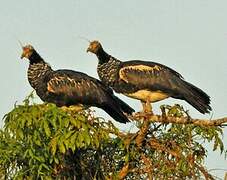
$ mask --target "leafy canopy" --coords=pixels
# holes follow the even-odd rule
[[[208,154],[204,146],[207,142],[212,143],[214,151],[218,150],[222,153],[224,149],[222,138],[223,133],[221,127],[203,127],[191,125],[173,124],[151,123],[145,119],[135,122],[139,132],[121,132],[109,121],[94,116],[92,111],[88,109],[80,111],[66,110],[57,107],[53,104],[38,104],[32,103],[33,96],[31,95],[24,100],[23,105],[16,105],[12,111],[5,115],[4,120],[4,128],[0,130],[0,178],[11,179],[60,179],[64,178],[75,179],[138,179],[159,178],[163,179],[170,178],[195,178],[203,176],[212,179],[212,176],[208,172],[204,166],[204,160]],[[177,105],[173,106],[162,106],[167,115],[177,117],[188,116],[181,106]]]

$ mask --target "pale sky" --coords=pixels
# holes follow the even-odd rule
[[[31,43],[44,59],[51,64],[54,69],[66,68],[84,72],[94,77],[98,77],[96,72],[97,60],[94,55],[85,53],[88,43],[78,37],[83,36],[91,40],[95,39],[100,41],[107,52],[116,57],[123,60],[138,59],[158,62],[166,65],[181,73],[186,80],[202,89],[211,96],[213,112],[213,118],[217,118],[227,116],[227,85],[226,81],[227,73],[227,1],[223,0],[161,0],[157,1],[153,0],[136,1],[130,0],[119,1],[93,0],[94,1],[82,0],[70,0],[64,1],[48,0],[41,0],[37,1],[25,0],[15,1],[11,0],[1,1],[0,12],[0,45],[1,59],[0,64],[2,68],[0,72],[1,83],[0,94],[1,97],[0,112],[1,117],[11,109],[16,101],[20,103],[32,90],[27,80],[27,74],[28,61],[24,60],[20,60],[21,49],[18,43],[18,39],[25,43]],[[210,118],[212,115],[202,115],[185,102],[170,99],[152,105],[155,111],[158,114],[160,104],[170,104],[179,103],[189,110],[192,117],[201,118]],[[210,153],[206,162],[209,169],[218,168],[223,168],[227,169],[227,160],[224,160],[224,155],[220,156],[219,153]],[[141,109],[140,103],[136,101],[120,95],[120,97],[136,109],[137,111]],[[219,177],[223,177],[224,171],[215,171]],[[226,127],[224,140],[227,147],[227,129]],[[106,117],[108,116],[102,111],[97,111]],[[127,129],[130,125],[120,127]],[[212,149],[211,145],[206,148]]]

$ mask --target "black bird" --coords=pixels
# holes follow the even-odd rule
[[[98,65],[97,69],[99,77],[103,83],[113,88],[117,93],[121,93],[129,97],[140,100],[143,106],[143,111],[148,112],[152,112],[150,103],[159,101],[170,97],[187,101],[190,104],[200,112],[204,114],[204,113],[208,113],[211,109],[210,105],[210,97],[204,92],[202,90],[187,82],[186,82],[180,74],[172,69],[164,65],[158,63],[138,60],[134,60],[123,62],[117,59],[105,52],[100,42],[96,41],[92,41],[89,45],[87,52],[91,52],[97,55],[98,61]]]
[[[31,86],[35,89],[37,94],[43,101],[47,102],[54,103],[58,106],[67,106],[80,105],[95,106],[100,108],[105,111],[118,122],[125,123],[129,121],[124,113],[131,114],[135,111],[128,105],[114,95],[112,90],[103,84],[98,80],[87,75],[83,73],[70,70],[53,70],[44,60],[31,45],[27,45],[23,47],[23,52],[21,58],[25,58],[29,59],[28,80]]]

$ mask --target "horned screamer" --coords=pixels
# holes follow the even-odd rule
[[[58,106],[69,106],[76,105],[80,104],[90,106],[94,106],[102,109],[105,111],[118,122],[125,123],[129,121],[124,113],[133,114],[131,113],[135,111],[131,107],[115,96],[114,95],[111,89],[104,85],[100,81],[85,74],[81,72],[77,72],[72,70],[53,70],[44,60],[31,45],[27,45],[23,47],[23,52],[21,58],[25,58],[29,59],[28,78],[30,85],[35,89],[37,94],[43,101],[47,102],[54,103]]]
[[[129,97],[140,100],[143,106],[143,111],[148,112],[152,112],[150,103],[159,101],[170,97],[187,101],[190,104],[200,112],[204,114],[204,113],[208,113],[211,109],[210,104],[210,98],[207,94],[197,87],[186,81],[183,78],[179,73],[172,69],[164,65],[158,63],[138,60],[134,60],[123,62],[105,52],[100,42],[96,41],[92,41],[89,45],[87,52],[92,52],[97,56],[98,60],[98,65],[97,69],[99,77],[104,84],[109,86],[114,89],[117,93],[121,93]]]

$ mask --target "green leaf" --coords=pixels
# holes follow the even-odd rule
[[[45,133],[46,133],[47,137],[50,137],[51,133],[48,122],[44,120],[43,123],[44,127],[43,125],[44,129]]]
[[[90,145],[91,141],[91,139],[87,131],[86,133],[84,130],[83,134],[85,143],[88,145]]]
[[[19,139],[23,139],[24,137],[23,130],[21,129],[17,129],[16,132],[17,136]]]
[[[58,137],[56,137],[52,138],[52,140],[50,142],[50,147],[52,155],[55,155],[57,147],[57,145]]]
[[[66,148],[65,147],[64,142],[60,142],[59,144],[58,142],[58,145],[60,152],[64,154],[66,152]]]

